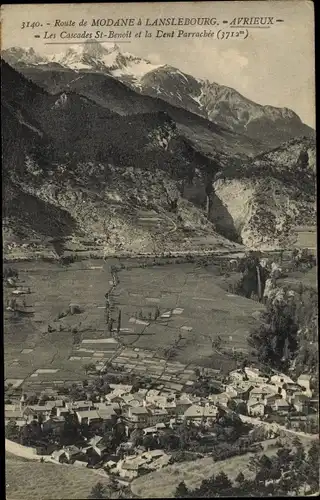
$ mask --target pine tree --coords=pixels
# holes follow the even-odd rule
[[[175,498],[186,498],[188,494],[188,489],[185,484],[184,481],[183,481],[178,484],[178,485],[175,492]]]
[[[119,310],[117,324],[117,333],[119,333],[121,328],[121,310]]]
[[[240,470],[240,472],[236,478],[236,480],[235,481],[241,485],[244,482],[245,478],[242,472]]]
[[[88,497],[88,499],[93,500],[107,499],[107,493],[105,489],[105,488],[101,482],[98,482],[94,487],[93,485],[91,492]]]

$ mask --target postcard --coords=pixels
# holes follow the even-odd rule
[[[319,495],[319,404],[315,91],[314,6],[312,1],[275,1],[90,3],[1,5],[1,116],[3,199],[3,291],[4,403],[7,500],[272,496]]]

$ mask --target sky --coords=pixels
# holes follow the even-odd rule
[[[167,17],[197,18],[201,17],[216,18],[220,26],[192,27],[155,27],[135,26],[131,28],[133,35],[138,31],[147,29],[154,34],[152,38],[134,38],[128,43],[119,44],[122,50],[147,59],[154,64],[168,64],[196,77],[232,87],[248,98],[260,104],[289,108],[295,111],[306,124],[315,127],[314,12],[313,2],[300,0],[286,0],[256,1],[208,2],[135,3],[123,4],[119,3],[97,4],[5,5],[1,7],[1,47],[5,49],[13,46],[32,47],[41,54],[51,54],[65,51],[71,45],[46,45],[43,36],[45,29],[50,30],[58,35],[63,30],[80,32],[84,30],[94,32],[98,29],[105,31],[112,29],[119,32],[126,32],[128,28],[97,28],[89,26],[93,18],[113,19],[122,18],[141,18],[144,25],[146,18],[153,19]],[[221,28],[223,19],[231,22],[234,18],[243,17],[266,17],[267,15],[284,21],[266,29],[251,28],[247,39],[237,39],[219,40],[211,38],[155,38],[156,29],[162,29],[168,32],[179,29],[187,31],[217,30]],[[88,27],[62,28],[47,27],[46,23],[54,24],[57,19],[66,21],[73,20],[77,23],[83,19],[88,20]],[[43,28],[21,28],[23,21],[38,22],[43,24]],[[40,33],[40,39],[33,36]]]

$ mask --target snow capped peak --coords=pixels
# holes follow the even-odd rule
[[[95,41],[88,40],[83,44],[72,44],[63,52],[46,56],[42,56],[36,53],[32,47],[28,48],[13,47],[3,51],[3,58],[10,64],[14,66],[22,63],[30,65],[57,63],[66,68],[77,70],[89,70],[103,72],[110,74],[118,78],[128,78],[139,86],[139,81],[145,74],[158,68],[164,65],[153,65],[150,61],[136,56],[128,52],[122,52],[118,44],[106,44]]]
[[[46,58],[41,56],[35,52],[32,47],[23,48],[19,47],[12,47],[7,49],[2,52],[2,57],[9,62],[21,62],[27,64],[38,64],[46,61]]]

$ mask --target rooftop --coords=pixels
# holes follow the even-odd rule
[[[92,418],[100,419],[99,412],[98,414],[97,410],[86,410],[82,411],[76,411],[77,417],[83,419],[83,418],[87,418],[94,419]]]
[[[147,415],[149,413],[148,409],[143,406],[138,406],[140,407],[130,407],[131,414],[143,414]]]
[[[277,400],[275,404],[278,406],[289,406],[289,403],[284,399],[280,399],[278,400]]]
[[[18,418],[16,419],[25,417],[24,416],[24,412],[20,410],[5,410],[5,417],[6,419],[13,418],[11,419]]]
[[[113,408],[107,409],[109,408],[104,408],[106,409],[99,409],[98,408],[97,413],[101,419],[109,419],[115,415],[117,415],[116,414]]]
[[[308,374],[301,374],[298,378],[298,380],[310,381],[312,379],[312,375]]]
[[[218,410],[216,406],[205,406],[193,405],[187,409],[184,413],[185,418],[186,417],[203,417],[216,416]]]

